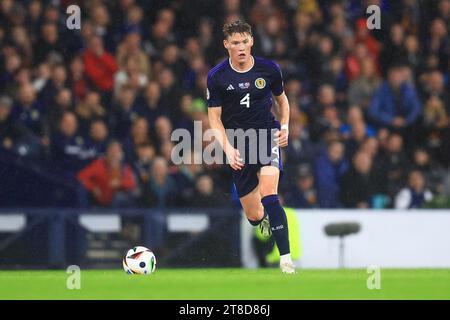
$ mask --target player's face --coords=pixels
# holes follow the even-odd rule
[[[224,45],[227,50],[232,61],[236,62],[240,64],[245,64],[250,59],[251,53],[251,48],[253,45],[253,37],[246,33],[234,33],[230,36],[224,40]]]

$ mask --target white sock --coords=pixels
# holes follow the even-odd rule
[[[292,263],[291,255],[290,254],[286,254],[284,255],[280,255],[280,264],[288,263]]]

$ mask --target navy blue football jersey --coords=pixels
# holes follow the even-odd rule
[[[279,125],[271,111],[273,102],[272,95],[278,96],[283,93],[283,81],[280,67],[275,63],[269,60],[257,57],[254,57],[254,64],[248,71],[242,72],[235,70],[232,66],[228,58],[216,66],[208,72],[207,85],[207,95],[208,107],[222,107],[222,114],[221,119],[225,129],[248,129],[275,128]]]

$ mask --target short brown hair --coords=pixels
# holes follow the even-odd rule
[[[230,23],[225,24],[223,27],[223,34],[225,39],[226,39],[235,33],[248,33],[251,37],[252,35],[252,31],[251,26],[247,23],[241,20],[237,20]]]

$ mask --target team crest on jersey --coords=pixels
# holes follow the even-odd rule
[[[263,89],[266,85],[266,81],[262,78],[258,78],[255,80],[255,84],[256,88],[261,89]]]
[[[246,83],[239,83],[239,87],[242,89],[246,89],[250,87],[250,83],[248,82],[244,82]]]

